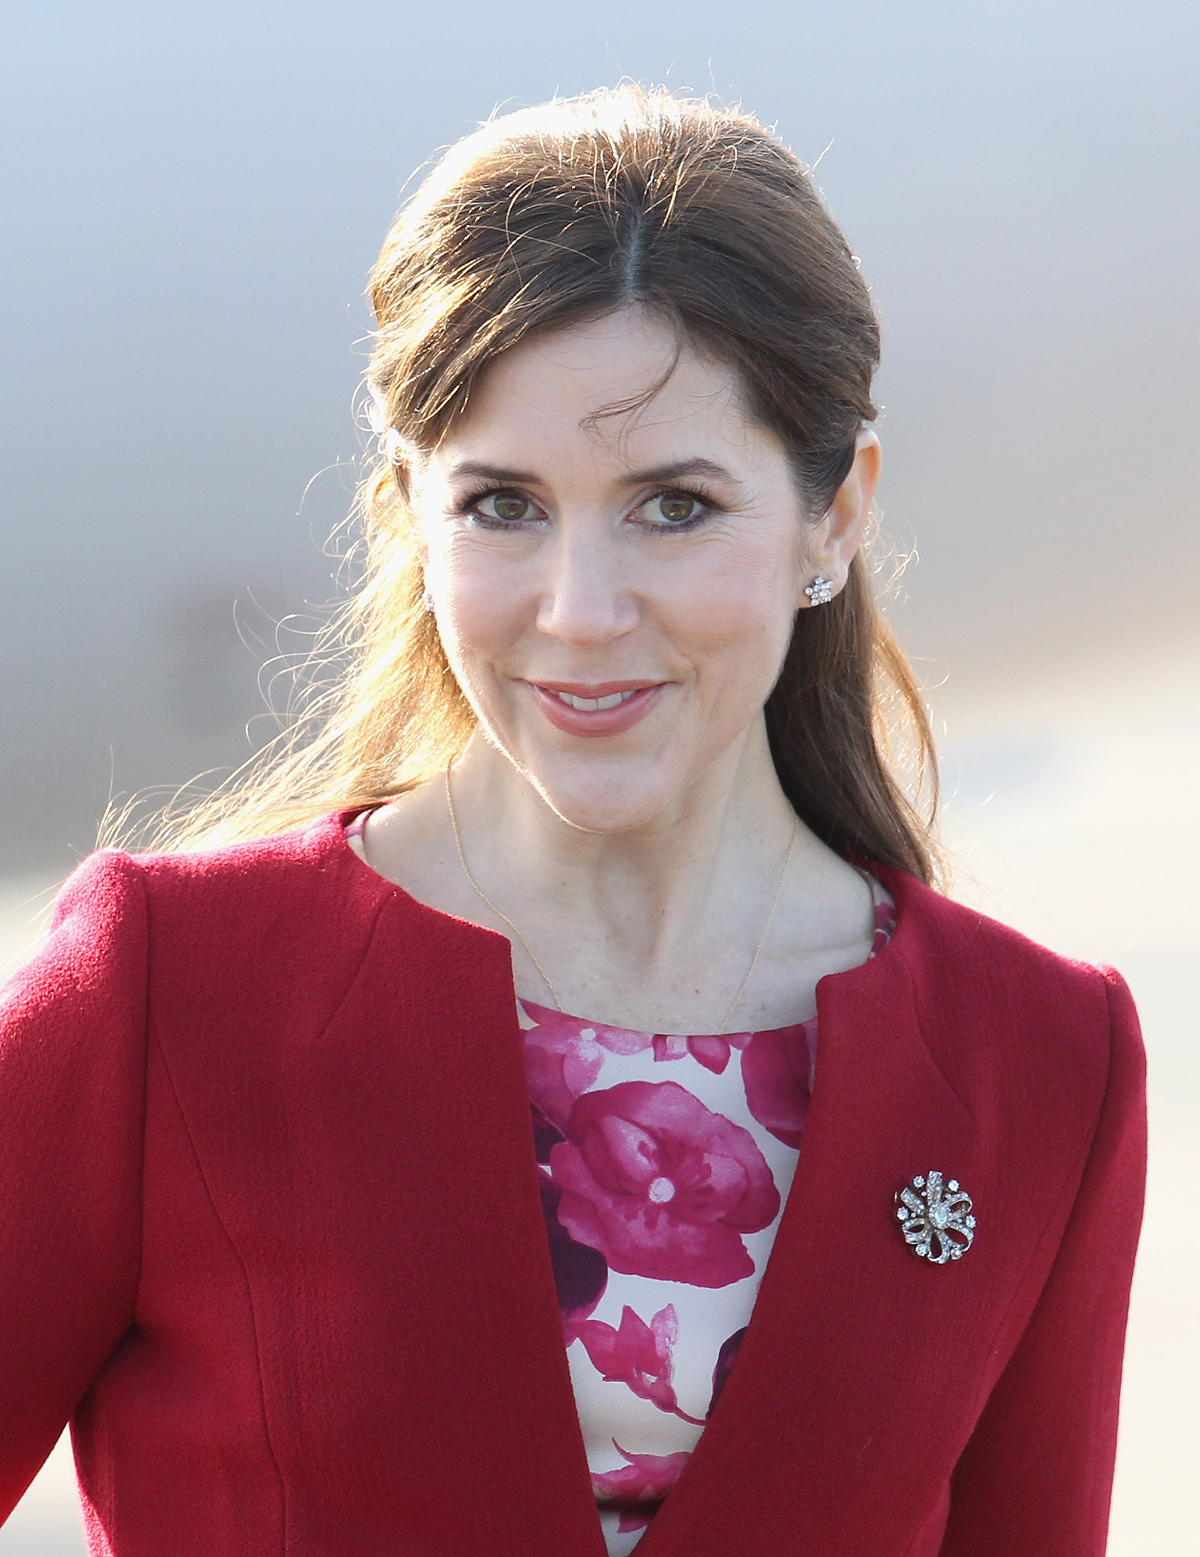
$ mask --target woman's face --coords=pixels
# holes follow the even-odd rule
[[[837,524],[807,525],[782,444],[743,411],[735,372],[687,348],[663,385],[639,410],[597,416],[652,389],[671,367],[674,337],[655,317],[633,310],[530,340],[498,358],[484,374],[465,413],[420,471],[415,490],[429,587],[448,659],[486,734],[565,820],[588,831],[610,832],[643,826],[679,798],[722,756],[735,763],[777,677],[804,589],[818,570],[840,587],[851,555]]]

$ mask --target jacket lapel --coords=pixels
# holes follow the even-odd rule
[[[538,1183],[523,1052],[507,941],[495,933],[431,912],[400,893],[389,932],[380,937],[378,969],[402,974],[395,994],[406,1009],[402,1086],[412,1130],[407,1164],[401,1149],[397,1183],[436,1164],[437,1183],[429,1188],[437,1213],[426,1233],[417,1327],[421,1351],[438,1377],[430,1418],[437,1430],[404,1432],[407,1456],[429,1455],[429,1465],[405,1465],[406,1480],[444,1482],[443,1448],[448,1411],[461,1421],[471,1451],[459,1468],[463,1508],[447,1515],[466,1551],[518,1557],[603,1557],[604,1549],[569,1372]],[[421,948],[422,975],[404,966],[415,944]],[[448,1242],[445,1231],[457,1227],[460,1236]]]
[[[880,957],[818,985],[819,1046],[813,1099],[796,1174],[741,1352],[697,1449],[638,1548],[638,1557],[727,1557],[731,1550],[775,1554],[907,1553],[931,1511],[913,1491],[943,1484],[969,1430],[974,1369],[962,1380],[963,1349],[979,1348],[994,1270],[985,1239],[960,1262],[937,1268],[909,1252],[895,1217],[894,1193],[915,1175],[938,1170],[972,1190],[985,1177],[970,1116],[935,1064],[923,1041],[904,958],[905,922],[902,902],[896,939]],[[961,1395],[956,1409],[946,1409],[946,1391]],[[906,1467],[905,1485],[895,1484],[896,1467]]]
[[[342,975],[356,952],[359,965],[320,1024],[288,1021],[287,990],[272,985],[280,1032],[265,1042],[254,1020],[214,1066],[211,1044],[176,1041],[173,1061],[214,1202],[246,1267],[260,1349],[265,1420],[284,1492],[289,1550],[436,1553],[469,1557],[605,1557],[570,1379],[537,1178],[526,1078],[506,939],[423,906],[364,867],[347,849],[336,821],[317,836],[323,852],[314,886],[327,956]]]

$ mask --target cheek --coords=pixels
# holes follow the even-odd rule
[[[522,582],[523,569],[498,565],[495,557],[482,555],[468,544],[450,547],[437,561],[435,574],[441,634],[451,659],[467,662],[499,655],[523,633],[530,615],[530,604]]]
[[[772,684],[790,639],[795,609],[796,567],[775,548],[739,548],[737,554],[721,559],[721,566],[708,569],[676,603],[676,623],[689,641],[698,661],[726,679]]]

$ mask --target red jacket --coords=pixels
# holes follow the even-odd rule
[[[537,1185],[508,945],[502,937],[424,907],[359,862],[333,816],[284,837],[194,857],[95,855],[64,890],[48,947],[8,985],[0,1009],[0,1516],[9,1510],[70,1418],[93,1554],[167,1557],[603,1557],[569,1377]],[[1117,975],[1065,961],[894,871],[879,872],[898,903],[898,932],[881,956],[819,984],[821,1054],[800,1162],[743,1349],[694,1455],[637,1549],[641,1557],[1096,1557],[1104,1551],[1126,1306],[1141,1206],[1144,1156],[1143,1058],[1129,996]],[[962,1260],[940,1267],[912,1257],[895,1218],[894,1192],[934,1168],[974,1196],[978,1235]]]

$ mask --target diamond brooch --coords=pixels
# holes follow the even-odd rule
[[[895,1197],[897,1205],[896,1215],[905,1239],[915,1255],[939,1266],[960,1259],[973,1243],[976,1225],[971,1198],[954,1178],[945,1183],[941,1172],[931,1171],[926,1175],[917,1175]]]

